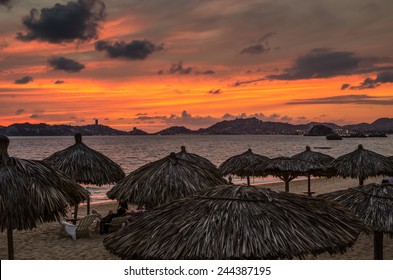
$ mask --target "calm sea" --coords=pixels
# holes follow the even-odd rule
[[[270,157],[285,156],[291,156],[305,150],[305,146],[310,146],[312,150],[317,151],[336,157],[354,151],[360,143],[365,148],[387,156],[393,156],[393,134],[386,138],[345,138],[341,141],[329,141],[322,137],[289,136],[279,135],[245,135],[227,136],[218,135],[214,136],[87,136],[83,137],[83,142],[92,148],[104,154],[120,165],[127,174],[145,164],[159,159],[167,155],[171,152],[179,152],[182,145],[186,146],[187,151],[208,158],[217,166],[230,157],[244,152],[250,148],[256,153]],[[28,159],[42,159],[49,156],[55,152],[66,148],[74,144],[74,136],[66,137],[10,137],[10,143],[9,152],[10,156]],[[92,194],[92,203],[107,201],[106,192],[112,187],[108,185],[100,187],[92,186],[86,186]],[[265,179],[256,179],[260,183],[266,183],[277,179],[267,178]],[[313,147],[328,147],[331,149],[317,149]],[[237,182],[243,182],[239,178]]]

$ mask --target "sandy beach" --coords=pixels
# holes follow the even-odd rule
[[[61,225],[57,222],[43,224],[32,230],[22,231],[14,231],[14,239],[15,259],[24,260],[108,260],[119,259],[114,255],[110,254],[103,246],[103,240],[105,236],[98,233],[91,237],[83,237],[74,241],[68,236],[59,234]],[[335,255],[323,254],[316,257],[312,256],[307,257],[307,259],[359,260],[373,260],[373,236],[368,236],[362,233],[355,245],[344,254],[340,255]],[[319,194],[341,189],[357,186],[359,180],[336,178],[328,179],[323,178],[319,179],[313,179],[311,184],[312,190]],[[99,204],[93,204],[92,209],[104,215],[110,210],[115,210],[118,204],[114,202]],[[393,260],[393,239],[385,234],[384,243],[384,258]],[[303,180],[290,182],[290,191],[294,193],[302,193],[307,190],[307,181]],[[0,234],[0,259],[7,259],[7,236],[5,231]],[[284,191],[284,183],[262,185],[268,188]],[[381,177],[369,178],[365,183],[381,182]],[[81,206],[79,212],[83,216],[86,212],[85,206]]]

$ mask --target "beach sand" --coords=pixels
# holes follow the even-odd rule
[[[15,259],[24,260],[115,260],[119,258],[107,251],[103,245],[103,240],[106,235],[95,234],[92,238],[88,237],[83,237],[74,241],[70,236],[59,234],[61,225],[57,222],[42,224],[32,230],[18,231],[14,231],[14,241]],[[309,256],[305,259],[352,260],[373,260],[373,235],[369,236],[361,234],[355,245],[344,254],[333,255],[325,254],[317,256]],[[316,191],[316,195],[336,190],[357,186],[358,180],[335,178],[328,179],[323,178],[312,180],[311,185],[312,191]],[[93,204],[91,209],[97,211],[105,216],[109,210],[115,210],[118,204],[114,202],[109,203]],[[384,259],[393,260],[393,239],[385,234],[384,243]],[[302,193],[307,190],[307,181],[303,180],[290,182],[290,192],[298,193]],[[8,259],[7,250],[7,237],[6,232],[0,233],[0,260]],[[264,187],[284,191],[284,183],[276,183],[261,186]],[[381,182],[382,178],[378,177],[376,178],[369,178],[365,183]],[[84,215],[86,212],[85,206],[81,206],[79,210],[80,215]]]

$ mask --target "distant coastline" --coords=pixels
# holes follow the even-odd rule
[[[0,134],[10,136],[70,136],[76,133],[80,133],[87,136],[98,135],[133,135],[137,136],[142,135],[305,135],[309,135],[310,130],[316,126],[324,126],[329,128],[336,133],[343,135],[352,133],[375,134],[393,134],[393,118],[381,118],[371,123],[362,123],[342,126],[332,123],[319,123],[315,122],[297,125],[279,122],[265,122],[256,118],[235,118],[237,119],[218,122],[209,127],[192,130],[182,126],[173,126],[154,133],[148,133],[135,127],[130,131],[124,131],[115,129],[105,125],[97,124],[93,124],[82,126],[60,125],[51,125],[44,123],[35,124],[27,123],[17,123],[7,126],[0,126]]]

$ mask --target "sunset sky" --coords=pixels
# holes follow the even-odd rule
[[[57,124],[85,125],[94,123],[94,119],[99,119],[99,123],[127,131],[137,127],[148,132],[154,132],[173,125],[183,125],[192,129],[209,126],[218,121],[254,116],[265,121],[278,121],[296,124],[313,121],[346,124],[373,121],[381,117],[392,117],[393,99],[393,0],[342,0],[338,1],[312,0],[79,0],[70,1],[28,0],[0,0],[0,125],[5,126],[21,122]]]

